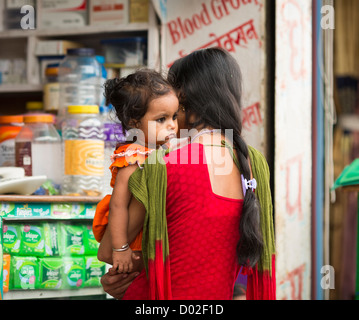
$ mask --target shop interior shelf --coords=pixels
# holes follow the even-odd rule
[[[43,203],[71,203],[75,202],[86,203],[97,203],[103,198],[101,197],[79,196],[78,197],[74,196],[38,196],[30,195],[32,196],[12,195],[0,195],[0,202],[20,202]]]
[[[24,84],[3,84],[1,85],[0,86],[0,93],[8,93],[27,92],[41,92],[43,89],[43,85],[39,84],[40,85]]]
[[[105,293],[102,288],[83,288],[79,290],[22,290],[18,290],[10,291],[4,294],[4,300],[14,300],[37,299],[44,299],[59,298],[63,298],[72,297],[70,298],[86,296],[105,295]]]
[[[89,26],[78,28],[49,29],[22,30],[8,30],[0,32],[0,38],[20,38],[33,36],[36,37],[45,37],[52,36],[50,37],[64,36],[77,35],[94,34],[116,32],[145,31],[149,29],[149,23],[129,23],[129,24],[113,26],[114,25],[104,26]]]

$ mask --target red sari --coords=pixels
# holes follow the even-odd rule
[[[239,223],[243,204],[243,200],[232,199],[213,194],[207,166],[204,155],[203,144],[192,144],[172,152],[165,156],[167,175],[167,184],[166,207],[172,294],[173,300],[231,300],[233,295],[233,289],[240,267],[237,263],[236,247],[239,240]],[[144,269],[125,292],[124,300],[149,300],[149,287],[145,270]],[[253,282],[249,281],[249,285]]]

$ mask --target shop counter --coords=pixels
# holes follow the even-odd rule
[[[0,287],[1,299],[7,300],[14,299],[68,298],[73,300],[77,297],[105,295],[99,281],[101,275],[105,273],[108,266],[97,260],[97,254],[98,244],[94,238],[91,227],[97,204],[102,198],[98,197],[41,196],[0,195],[0,227],[2,231],[0,241]]]

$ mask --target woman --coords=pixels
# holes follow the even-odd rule
[[[137,274],[131,274],[124,280],[122,275],[112,276],[108,274],[103,277],[102,282],[105,290],[121,298],[123,290],[127,289],[122,299],[190,299],[197,300],[210,299],[215,300],[232,299],[234,286],[241,265],[247,275],[247,299],[275,299],[275,256],[271,198],[269,186],[269,171],[264,157],[256,150],[248,147],[242,138],[241,111],[241,74],[238,64],[228,52],[217,47],[198,51],[176,61],[169,71],[168,79],[178,94],[181,112],[177,115],[179,128],[195,129],[196,134],[191,136],[191,144],[166,154],[152,154],[164,158],[164,164],[145,164],[144,170],[137,170],[129,179],[129,188],[133,195],[133,206],[145,208],[142,249],[145,267],[130,285],[127,281]],[[101,258],[102,247],[98,254]],[[138,225],[132,228],[138,231]]]

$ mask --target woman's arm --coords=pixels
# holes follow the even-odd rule
[[[139,274],[139,272],[135,272],[128,274],[124,274],[112,273],[112,274],[109,272],[102,276],[101,281],[104,291],[116,299],[121,300],[124,295],[127,289],[133,281]]]

